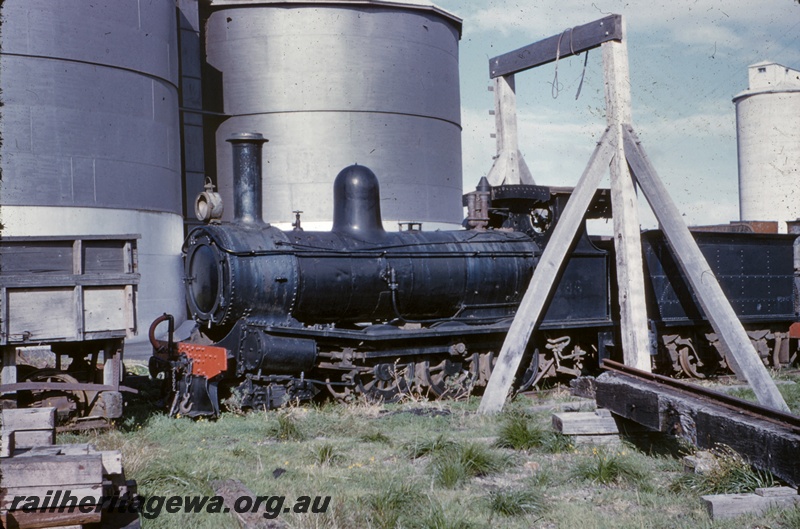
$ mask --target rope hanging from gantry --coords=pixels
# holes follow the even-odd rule
[[[564,29],[564,31],[559,35],[556,47],[555,67],[554,72],[554,78],[551,84],[551,94],[554,100],[557,98],[561,89],[558,82],[558,66],[560,58],[560,49],[563,36],[568,32],[570,37],[570,55],[577,55],[574,49],[573,36],[575,27]],[[575,100],[579,98],[585,78],[585,74],[588,61],[588,56],[589,50],[586,50],[584,57],[584,62],[578,88],[576,93]]]

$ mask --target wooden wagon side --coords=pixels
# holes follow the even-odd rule
[[[137,235],[126,234],[109,236],[7,237],[0,239],[0,348],[2,352],[2,373],[0,377],[0,398],[4,407],[56,405],[61,416],[70,415],[115,418],[122,414],[121,384],[124,339],[136,335],[136,293],[140,278],[137,261]],[[30,362],[29,353],[40,352],[39,365]]]

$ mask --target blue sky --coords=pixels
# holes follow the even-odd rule
[[[734,95],[747,88],[747,66],[767,59],[796,69],[800,68],[800,5],[794,0],[685,0],[642,2],[615,0],[539,0],[535,1],[485,0],[471,1],[439,0],[434,3],[463,19],[463,35],[460,44],[461,86],[465,191],[473,188],[478,179],[488,172],[495,149],[494,118],[487,113],[493,106],[493,94],[489,92],[488,59],[615,12],[624,15],[627,24],[634,125],[652,161],[689,224],[725,223],[738,219],[738,181]],[[538,185],[575,185],[606,123],[600,49],[591,51],[580,99],[574,99],[585,57],[562,59],[558,64],[559,96],[552,97],[553,63],[516,75],[520,147]],[[644,227],[656,226],[644,200],[641,221]]]

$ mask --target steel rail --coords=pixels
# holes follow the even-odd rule
[[[714,404],[723,406],[733,411],[745,414],[758,419],[770,421],[782,427],[791,429],[794,433],[800,433],[800,417],[791,414],[765,407],[756,403],[725,394],[706,388],[661,375],[645,372],[605,358],[599,366],[605,370],[622,374],[641,380],[658,384],[702,398]]]

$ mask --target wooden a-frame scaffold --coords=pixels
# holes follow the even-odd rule
[[[545,248],[505,340],[479,407],[479,413],[489,414],[501,411],[529,340],[547,307],[547,301],[556,284],[596,190],[608,166],[610,174],[613,223],[620,316],[621,345],[625,365],[650,372],[650,351],[636,187],[636,182],[660,224],[672,252],[723,346],[727,359],[750,384],[761,404],[778,410],[789,411],[715,277],[643,148],[632,126],[628,60],[624,18],[620,15],[611,15],[490,59],[490,77],[495,80],[495,89],[498,154],[489,176],[490,183],[521,184],[534,182],[518,148],[514,74],[601,46],[605,89],[607,126],[572,194]]]

